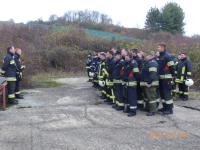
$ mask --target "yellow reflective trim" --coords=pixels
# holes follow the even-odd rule
[[[140,86],[145,86],[146,85],[145,82],[140,82]]]
[[[174,61],[170,61],[166,64],[169,66],[173,66],[174,65]]]
[[[193,74],[190,72],[186,72],[188,73],[186,74],[191,76]]]
[[[14,93],[18,95],[21,94],[20,90],[19,92],[16,92]]]
[[[150,67],[149,70],[149,72],[157,72],[157,68],[155,67]]]
[[[5,74],[5,71],[1,70],[0,71],[1,74]]]
[[[7,98],[15,98],[15,94],[11,94],[7,96],[9,97]]]
[[[15,62],[16,61],[12,60],[11,59],[10,64],[15,64]]]
[[[189,95],[189,92],[183,92],[184,95]]]
[[[172,77],[172,75],[170,74],[166,74],[164,75],[160,75],[160,79],[171,79]]]
[[[149,101],[150,104],[157,103],[157,100],[153,100],[155,101]]]
[[[113,82],[114,84],[118,83],[122,83],[122,80],[115,80],[114,78]]]
[[[124,106],[124,103],[120,103],[119,100],[117,105],[120,106]]]
[[[135,81],[131,81],[133,82],[127,82],[126,85],[129,86],[136,86],[137,84],[137,82]]]
[[[159,98],[155,100],[158,102],[160,102],[160,98]]]
[[[137,100],[137,104],[143,104],[145,102],[142,100]]]
[[[165,100],[165,103],[168,104],[173,104],[173,99],[169,99],[171,100]]]
[[[135,72],[139,72],[139,68],[134,68],[133,71]]]
[[[16,78],[14,77],[7,77],[6,80],[9,81],[16,81]]]
[[[186,70],[186,68],[185,65],[182,69],[182,70],[181,74],[182,72],[181,81],[185,80],[184,79],[185,72]]]
[[[158,86],[159,85],[159,81],[154,81],[150,84],[153,86]]]

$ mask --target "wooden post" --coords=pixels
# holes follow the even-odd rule
[[[0,80],[1,78],[0,82],[1,80],[0,85],[0,89],[2,96],[2,107],[4,111],[6,109],[7,101],[7,90],[6,92],[7,86],[7,81],[5,80],[6,79],[1,77]]]

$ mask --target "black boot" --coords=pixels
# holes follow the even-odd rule
[[[118,107],[117,104],[113,104],[112,107],[112,108],[116,109]]]
[[[16,95],[16,97],[15,95],[16,99],[23,99],[25,98],[21,95]]]
[[[168,115],[173,114],[173,104],[166,104],[166,108],[164,112],[163,110],[163,115]]]
[[[131,117],[132,117],[136,115],[136,110],[130,110],[129,114],[126,116]]]
[[[129,113],[130,111],[130,107],[126,104],[124,107],[123,113],[124,112],[125,113]]]
[[[18,104],[18,100],[8,100],[8,104],[13,105],[17,105]]]
[[[154,116],[155,114],[155,112],[149,112],[145,115],[150,116]]]
[[[124,107],[123,106],[119,106],[115,109],[118,111],[120,111],[124,110]]]
[[[166,105],[167,104],[163,103],[163,108],[158,109],[159,112],[164,112],[166,109]]]
[[[168,115],[173,114],[173,110],[165,110],[163,113],[163,115]]]

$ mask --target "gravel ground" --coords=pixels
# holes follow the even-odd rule
[[[196,150],[200,149],[200,100],[191,100],[186,102],[178,101],[176,102],[173,115],[165,116],[158,114],[152,117],[147,117],[144,112],[138,111],[136,117],[129,118],[122,112],[118,112],[111,108],[111,106],[103,103],[97,105],[96,101],[98,101],[97,91],[91,87],[91,84],[87,82],[87,78],[82,77],[78,78],[68,78],[58,79],[57,82],[65,83],[62,87],[41,89],[32,89],[26,91],[25,99],[20,101],[19,105],[9,108],[5,111],[0,111],[0,150],[147,150],[174,150]]]

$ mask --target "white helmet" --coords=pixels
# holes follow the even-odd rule
[[[185,85],[190,86],[192,86],[194,83],[195,82],[191,79],[187,79],[185,82]]]
[[[89,76],[92,77],[94,77],[94,73],[93,72],[89,72]]]
[[[99,85],[102,87],[106,86],[105,85],[105,81],[99,80]]]

